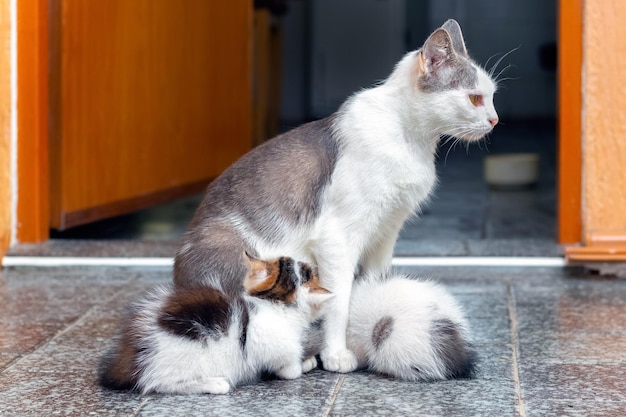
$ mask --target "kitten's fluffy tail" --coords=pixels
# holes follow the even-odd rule
[[[101,386],[113,390],[132,390],[136,389],[136,379],[134,370],[135,366],[134,362],[137,355],[137,350],[128,339],[126,333],[116,344],[101,360],[98,371],[98,381]]]
[[[431,282],[418,280],[398,275],[380,278],[366,278],[355,283],[351,302],[348,332],[348,347],[356,353],[361,367],[409,381],[427,381],[458,378],[470,378],[474,375],[477,358],[470,341],[469,330],[461,308],[450,294],[440,286]]]

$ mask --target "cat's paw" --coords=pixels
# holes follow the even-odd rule
[[[305,373],[309,372],[317,367],[317,361],[314,355],[302,361],[302,372]]]
[[[224,394],[228,393],[231,389],[230,385],[226,379],[219,377],[212,377],[214,378],[209,378],[205,380],[203,384],[203,388],[204,392],[212,394]]]
[[[347,349],[337,350],[324,349],[320,355],[322,362],[323,368],[328,371],[346,373],[353,371],[358,367],[358,361],[356,355],[351,351]]]
[[[291,364],[284,367],[277,371],[276,374],[279,378],[284,379],[295,379],[301,376],[303,371],[302,366],[299,362],[294,364]]]

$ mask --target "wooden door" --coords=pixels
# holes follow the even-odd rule
[[[50,4],[50,131],[49,142],[50,164],[50,226],[62,229],[141,208],[200,190],[251,146],[251,82],[252,2],[245,0],[218,1],[196,0],[109,0],[105,1],[53,0]]]

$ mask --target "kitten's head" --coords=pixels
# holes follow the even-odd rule
[[[261,260],[244,251],[244,258],[249,267],[249,272],[244,281],[244,288],[249,295],[275,302],[285,304],[296,304],[304,306],[311,310],[312,319],[317,318],[321,313],[322,308],[326,301],[334,296],[329,291],[321,286],[316,269],[306,263],[298,262],[291,258],[285,257],[269,260]]]
[[[496,84],[485,70],[473,62],[467,52],[460,26],[455,20],[450,19],[444,25],[433,32],[420,49],[410,55],[411,67],[411,81],[418,94],[428,96],[426,102],[431,114],[436,118],[440,129],[439,134],[452,136],[470,141],[477,141],[489,133],[498,122],[498,116],[494,107],[493,98],[496,88]]]

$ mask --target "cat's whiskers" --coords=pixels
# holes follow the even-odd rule
[[[487,72],[492,79],[496,79],[498,78],[493,76],[494,72],[496,71],[498,66],[502,61],[505,58],[512,53],[519,49],[522,46],[518,46],[503,54],[494,64]],[[491,56],[487,62],[488,63],[491,58]],[[494,54],[492,57],[496,55],[498,54]],[[510,65],[506,67],[506,68],[510,67]]]
[[[508,65],[498,72],[493,79],[494,79],[494,83],[499,87],[501,82],[508,80],[514,80],[518,78],[516,77],[512,77],[500,78],[504,73],[504,72],[513,67],[515,67],[511,64]]]

